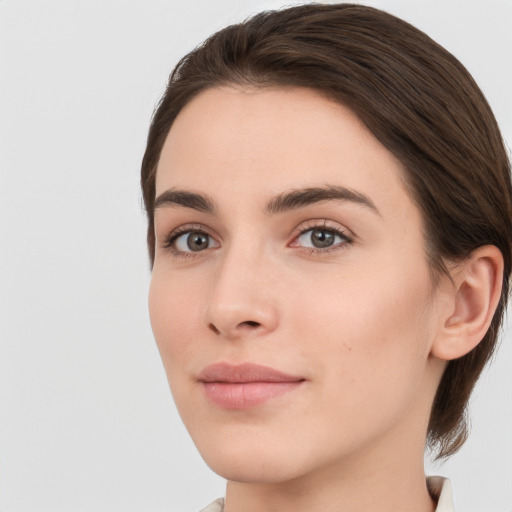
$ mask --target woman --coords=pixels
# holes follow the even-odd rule
[[[507,298],[511,259],[511,192],[509,163],[493,114],[471,76],[455,58],[421,32],[393,16],[366,6],[344,5],[307,5],[261,14],[217,33],[178,63],[153,119],[142,167],[142,186],[148,217],[148,245],[153,269],[150,297],[151,322],[178,409],[198,449],[211,468],[228,480],[225,497],[204,510],[232,512],[275,510],[409,510],[443,512],[452,510],[449,483],[438,478],[424,479],[423,455],[426,444],[442,458],[453,454],[466,439],[465,410],[471,391],[494,347]]]

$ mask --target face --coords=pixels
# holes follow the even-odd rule
[[[428,413],[439,375],[434,372],[429,354],[436,332],[436,296],[425,255],[421,215],[403,186],[401,164],[381,145],[350,110],[309,90],[280,88],[256,90],[223,87],[203,92],[184,108],[175,121],[163,149],[157,171],[155,224],[156,252],[149,299],[152,326],[178,410],[201,454],[214,470],[229,479],[248,482],[276,482],[296,479],[334,466],[351,470],[369,455],[373,461],[386,453],[398,459],[417,449],[422,453]]]

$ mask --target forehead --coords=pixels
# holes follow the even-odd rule
[[[400,203],[411,203],[402,182],[403,170],[400,163],[373,135],[349,108],[322,96],[313,90],[300,88],[250,88],[218,87],[203,92],[186,105],[175,120],[164,145],[157,171],[156,194],[173,187],[198,190],[213,196],[219,193],[247,194],[255,201],[293,188],[333,184],[360,190],[385,206],[397,208]]]

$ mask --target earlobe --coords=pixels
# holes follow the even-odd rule
[[[470,352],[484,337],[488,329],[499,301],[502,287],[503,271],[503,256],[496,246],[482,246],[476,250],[464,261],[456,266],[452,276],[453,284],[444,314],[440,319],[439,332],[432,346],[431,355],[440,359],[447,360],[457,359]]]

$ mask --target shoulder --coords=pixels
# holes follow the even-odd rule
[[[224,500],[223,498],[219,498],[206,507],[201,510],[200,512],[223,512],[224,506]]]

